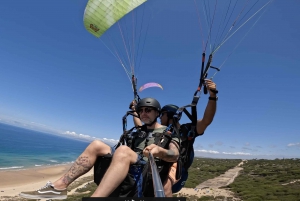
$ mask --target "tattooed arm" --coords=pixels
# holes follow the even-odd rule
[[[149,150],[153,155],[155,157],[157,157],[165,161],[170,162],[176,162],[179,156],[179,152],[177,143],[173,141],[171,141],[171,142],[169,145],[169,149],[165,149],[154,144],[152,144],[148,146],[144,149],[143,153],[147,158],[148,156]]]
[[[179,156],[179,151],[177,143],[173,141],[171,141],[170,145],[169,143],[169,148],[168,150],[164,149],[162,150],[165,150],[161,152],[159,158],[165,161],[170,162],[176,162]]]

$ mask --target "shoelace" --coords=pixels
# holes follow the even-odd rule
[[[40,188],[39,190],[45,189],[46,188],[53,185],[52,184],[50,181],[48,181],[45,186]]]

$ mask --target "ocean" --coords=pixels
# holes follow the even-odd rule
[[[33,167],[55,165],[71,163],[75,161],[78,156],[82,153],[87,146],[88,146],[89,142],[82,141],[41,132],[22,128],[0,123],[0,171],[6,170],[19,169],[24,169]]]

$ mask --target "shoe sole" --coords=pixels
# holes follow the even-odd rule
[[[49,198],[52,199],[66,199],[67,197],[67,195],[62,195],[58,196],[52,195],[30,195],[21,193],[18,195],[24,198],[31,199]]]

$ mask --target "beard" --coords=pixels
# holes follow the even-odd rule
[[[141,118],[141,120],[144,124],[148,124],[152,122],[154,120],[152,120],[148,117],[143,117],[145,118]]]

